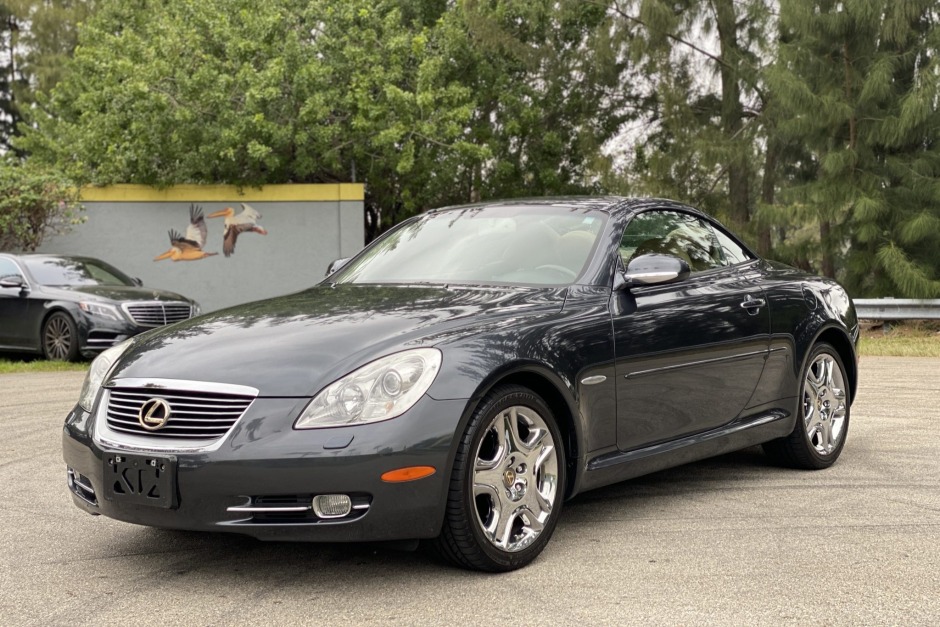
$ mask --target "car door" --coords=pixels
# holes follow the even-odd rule
[[[736,418],[745,408],[759,380],[769,347],[770,313],[756,275],[745,271],[751,260],[729,261],[710,223],[696,215],[676,211],[654,210],[636,215],[625,228],[621,244],[621,255],[626,265],[631,257],[650,252],[672,254],[687,261],[692,271],[690,277],[673,283],[633,287],[615,292],[611,300],[616,359],[617,447],[626,451],[721,427]]]
[[[9,348],[33,348],[36,342],[35,338],[29,337],[30,323],[30,312],[34,304],[22,287],[0,287],[0,347]],[[13,260],[7,257],[0,257],[0,279],[19,279],[26,285],[26,279],[23,272]]]

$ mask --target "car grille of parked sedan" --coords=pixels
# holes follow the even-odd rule
[[[175,323],[192,317],[192,308],[190,304],[185,303],[159,302],[125,303],[123,307],[127,313],[138,325],[155,327]]]
[[[159,439],[213,440],[225,435],[254,400],[252,396],[188,390],[156,390],[145,388],[114,388],[109,391],[107,410],[107,425],[112,431]],[[152,430],[143,427],[144,406],[152,399],[163,399],[169,406],[169,416],[164,425]]]

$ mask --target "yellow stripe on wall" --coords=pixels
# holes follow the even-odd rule
[[[296,202],[335,201],[362,201],[364,197],[364,185],[360,183],[340,183],[336,184],[293,184],[269,185],[262,188],[240,187],[229,185],[206,185],[186,184],[160,189],[144,185],[121,184],[102,187],[86,186],[81,189],[81,200],[87,202],[273,202],[292,201]]]

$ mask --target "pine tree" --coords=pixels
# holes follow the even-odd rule
[[[768,0],[616,0],[604,3],[626,31],[622,39],[623,53],[632,61],[633,83],[646,89],[646,96],[638,101],[643,110],[636,116],[647,124],[629,148],[624,186],[632,191],[672,197],[689,202],[727,219],[736,229],[756,241],[763,253],[770,247],[769,228],[754,221],[759,201],[773,200],[775,164],[775,153],[768,151],[767,95],[761,73],[771,57],[774,28],[773,3]]]
[[[0,4],[0,154],[8,152],[10,146],[10,142],[20,118],[14,94],[14,85],[21,79],[17,69],[17,56],[14,52],[17,46],[19,26],[18,21],[7,4]]]
[[[940,117],[940,33],[938,8],[934,0],[831,0],[809,3],[799,0],[781,0],[780,13],[781,41],[777,64],[768,76],[780,114],[780,129],[785,137],[807,149],[802,168],[813,173],[809,181],[784,192],[792,215],[797,221],[817,223],[823,273],[843,277],[854,296],[932,297],[940,294]]]
[[[0,6],[0,152],[11,148],[11,138],[22,133],[19,127],[29,115],[29,109],[37,104],[40,94],[47,94],[62,78],[65,65],[77,45],[77,26],[90,14],[94,4],[93,0],[5,0]]]

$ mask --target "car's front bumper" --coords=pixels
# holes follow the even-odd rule
[[[85,313],[76,307],[73,313],[77,328],[79,344],[79,350],[82,355],[91,356],[101,352],[128,338],[139,334],[151,328],[138,325],[126,319],[115,320]]]
[[[328,541],[377,541],[436,537],[442,524],[456,432],[467,401],[437,401],[425,396],[404,416],[371,425],[302,431],[291,429],[300,400],[257,398],[215,451],[170,453],[176,460],[176,507],[164,508],[126,502],[105,496],[105,467],[107,458],[117,453],[142,454],[135,450],[101,446],[93,436],[95,418],[78,406],[67,416],[63,436],[63,455],[70,473],[92,493],[69,481],[75,505],[89,512],[136,524],[177,529],[238,532],[267,540]],[[313,513],[262,514],[228,510],[258,503],[307,503],[318,494],[348,494],[358,506],[347,518],[322,520]],[[386,483],[380,478],[383,473],[407,466],[433,466],[437,471],[429,477],[404,483]]]

